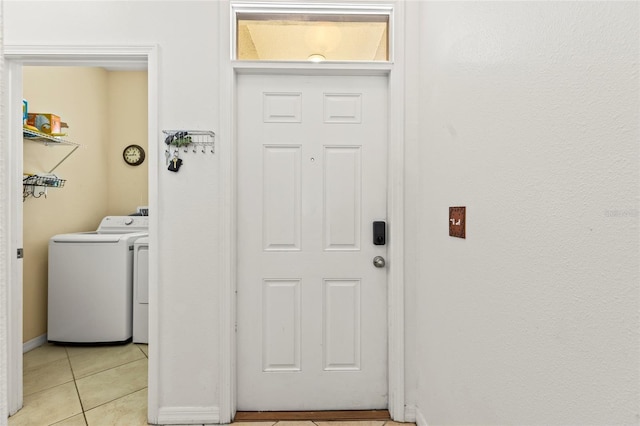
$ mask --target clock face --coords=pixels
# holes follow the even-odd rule
[[[130,165],[136,166],[142,164],[145,158],[145,153],[143,148],[138,145],[129,145],[124,149],[123,154],[123,158],[126,163]]]

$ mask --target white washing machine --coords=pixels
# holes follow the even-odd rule
[[[134,244],[133,289],[133,343],[144,343],[148,344],[149,286],[149,237],[138,238]]]
[[[148,216],[106,216],[95,232],[87,232],[56,235],[49,240],[48,288],[48,340],[52,342],[69,343],[120,343],[130,341],[132,337],[132,319],[133,247],[136,240],[148,236]]]

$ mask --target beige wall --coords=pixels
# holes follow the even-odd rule
[[[146,206],[148,202],[148,160],[137,166],[130,166],[123,161],[122,154],[125,147],[132,144],[140,145],[147,152],[148,139],[147,118],[147,71],[125,72],[108,72],[108,79],[108,151],[108,210],[110,215],[126,215],[135,211],[137,206]]]
[[[122,147],[134,142],[146,147],[146,72],[109,72],[99,68],[63,67],[24,67],[23,97],[29,101],[29,110],[33,112],[49,112],[59,115],[69,126],[67,139],[82,144],[80,148],[54,171],[55,175],[67,181],[64,188],[48,190],[47,198],[27,198],[24,203],[24,247],[25,251],[23,287],[23,341],[28,341],[47,332],[47,275],[48,241],[54,234],[94,230],[106,214],[130,214],[137,205],[146,204],[147,183],[146,162],[134,170],[123,170]],[[41,173],[50,171],[72,148],[63,146],[49,147],[26,140],[24,147],[24,173]],[[133,119],[127,119],[126,114],[135,115]]]

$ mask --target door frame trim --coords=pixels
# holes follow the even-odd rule
[[[403,1],[392,1],[387,3],[392,9],[393,27],[393,62],[383,63],[331,63],[311,64],[303,62],[232,61],[231,36],[234,0],[224,0],[219,3],[220,31],[219,60],[220,119],[219,140],[221,201],[220,206],[220,250],[221,254],[219,274],[220,291],[219,308],[219,362],[219,393],[220,423],[230,423],[235,416],[237,384],[236,379],[236,337],[237,197],[237,160],[236,109],[237,75],[241,73],[348,75],[387,75],[389,103],[388,114],[388,183],[387,200],[389,237],[388,248],[388,386],[389,398],[388,408],[393,420],[403,422],[407,417],[405,413],[405,358],[404,257],[404,98],[405,50],[404,25],[405,17]]]
[[[158,150],[157,146],[159,114],[158,110],[159,72],[158,45],[127,45],[117,46],[95,45],[4,45],[5,65],[14,73],[21,73],[23,65],[108,66],[123,66],[136,69],[145,63],[148,74],[148,146],[149,168],[149,208],[153,211],[158,211]],[[17,228],[16,208],[21,211],[22,201],[20,185],[14,185],[22,171],[22,129],[14,112],[20,109],[10,107],[2,118],[2,141],[8,141],[9,158],[15,166],[0,169],[1,182],[8,182],[11,187],[2,195],[8,197],[9,205],[17,202],[19,206],[13,207],[8,218],[3,214],[0,218],[12,237],[1,242],[5,257],[9,257],[7,272],[0,276],[0,303],[4,302],[1,297],[6,294],[7,326],[0,326],[0,366],[7,365],[7,399],[0,402],[0,409],[6,401],[9,413],[13,414],[22,407],[22,281],[19,286],[9,284],[16,280],[18,264],[15,259],[17,239],[13,236],[23,230]],[[159,357],[157,349],[160,335],[158,328],[158,289],[156,285],[149,288],[150,306],[150,352],[157,355],[149,358],[149,373],[148,418],[152,421],[157,418],[159,403]],[[157,215],[150,215],[149,220],[149,230],[151,241],[149,264],[150,283],[158,283],[157,271],[158,259],[157,239],[159,223]],[[22,79],[16,75],[9,75],[6,80],[11,90],[3,94],[3,105],[12,105],[13,101],[22,102],[16,97],[17,81],[21,84],[18,92],[22,94]],[[5,341],[7,347],[1,347]]]

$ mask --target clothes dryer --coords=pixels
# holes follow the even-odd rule
[[[149,304],[149,237],[144,237],[138,239],[134,244],[134,265],[133,269],[134,273],[133,280],[133,343],[143,343],[148,344]]]
[[[57,235],[51,238],[49,243],[48,290],[48,338],[49,342],[90,344],[93,343],[122,343],[132,340],[132,317],[133,247],[135,240],[148,236],[148,216],[106,216],[95,232],[74,233]]]

